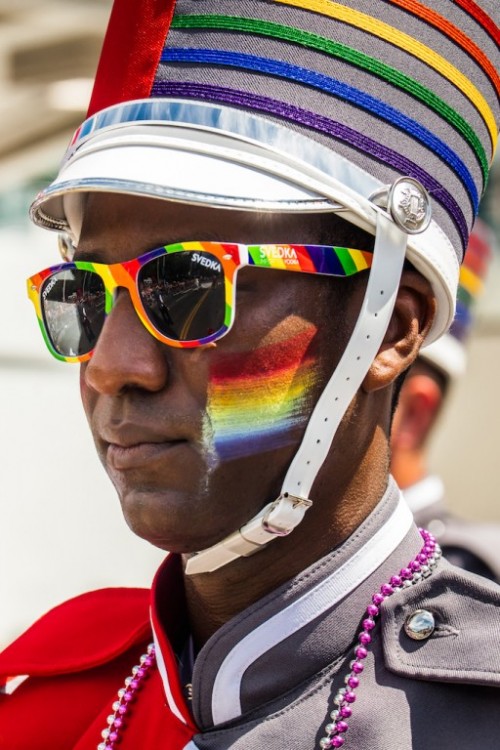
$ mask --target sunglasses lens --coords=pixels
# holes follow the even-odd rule
[[[49,276],[43,283],[40,292],[41,304],[45,327],[53,347],[61,355],[67,357],[77,357],[89,353],[94,347],[105,320],[105,289],[102,279],[96,274],[89,271],[74,269],[66,269]]]
[[[225,299],[224,274],[221,262],[212,254],[205,252],[180,251],[162,255],[148,262],[140,270],[138,276],[139,293],[146,312],[153,326],[161,333],[171,339],[182,342],[195,341],[209,337],[223,328],[225,316]]]

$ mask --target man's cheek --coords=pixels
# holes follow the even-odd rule
[[[252,455],[273,451],[294,443],[305,426],[311,410],[311,397],[318,379],[318,365],[314,350],[314,338],[317,331],[315,326],[309,324],[299,332],[276,342],[261,346],[253,351],[236,354],[221,355],[212,366],[209,381],[207,405],[207,418],[204,433],[205,448],[217,462],[228,461]]]
[[[105,459],[102,446],[97,438],[95,426],[95,413],[98,395],[85,381],[85,369],[88,363],[80,364],[80,375],[79,379],[80,395],[83,408],[89,427],[93,437],[100,460],[105,464]]]
[[[85,380],[85,374],[87,363],[84,363],[80,365],[79,381],[80,395],[83,407],[88,419],[90,416],[92,397],[91,390],[87,384]]]

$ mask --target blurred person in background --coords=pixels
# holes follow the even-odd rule
[[[33,201],[32,217],[37,224],[63,233],[64,261],[29,278],[28,287],[49,351],[63,362],[80,362],[82,400],[98,453],[116,488],[131,530],[168,553],[151,590],[103,589],[67,601],[41,618],[0,655],[0,747],[10,750],[157,750],[297,750],[346,747],[355,750],[459,750],[493,746],[499,734],[500,656],[498,632],[499,587],[448,564],[431,532],[419,530],[389,470],[389,434],[397,384],[423,345],[442,336],[453,319],[459,268],[498,138],[495,2],[363,2],[223,0],[115,0],[87,120],[76,133],[56,180]],[[78,296],[85,296],[91,328],[86,331],[78,314]],[[169,316],[156,303],[159,289]]]
[[[466,339],[470,335],[473,322],[473,307],[482,289],[493,254],[493,233],[482,220],[477,219],[472,232],[460,274],[456,317],[448,333],[428,347],[424,347],[407,375],[401,391],[391,433],[391,471],[402,490],[418,525],[429,529],[438,539],[446,557],[458,566],[500,582],[500,526],[492,523],[483,523],[462,519],[452,512],[445,501],[445,487],[440,477],[429,472],[429,444],[436,425],[457,380],[465,375],[467,358]]]

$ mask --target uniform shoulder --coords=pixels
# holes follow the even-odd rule
[[[108,588],[85,593],[60,604],[44,615],[0,654],[0,676],[28,675],[40,676],[70,673],[100,665],[127,651],[130,647],[144,640],[150,632],[149,611],[150,592],[146,589],[130,588]]]
[[[412,679],[500,686],[500,586],[490,581],[458,568],[442,560],[432,576],[386,600],[382,609],[382,636],[385,662],[388,669],[395,673]],[[430,613],[434,619],[434,630],[422,640],[415,639],[411,619],[418,610]]]

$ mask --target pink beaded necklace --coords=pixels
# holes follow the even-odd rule
[[[345,743],[345,735],[349,727],[347,721],[352,715],[352,705],[356,700],[355,690],[359,687],[361,674],[364,669],[364,661],[368,654],[367,648],[372,640],[371,632],[375,626],[382,602],[400,589],[409,587],[431,574],[441,555],[441,550],[433,535],[424,529],[419,529],[424,542],[423,547],[413,560],[387,583],[382,585],[379,591],[373,594],[355,646],[349,672],[344,679],[346,687],[339,689],[334,699],[334,704],[338,707],[330,713],[331,722],[325,726],[325,736],[319,741],[320,749],[341,748]],[[115,750],[122,738],[130,712],[132,703],[156,664],[155,647],[151,643],[146,653],[140,659],[140,663],[132,669],[132,675],[126,678],[124,686],[118,692],[118,699],[112,705],[112,713],[107,719],[108,727],[102,731],[103,741],[97,746],[97,750]]]
[[[378,592],[374,593],[366,610],[366,615],[354,649],[354,658],[350,663],[350,672],[346,675],[344,680],[346,687],[339,689],[334,699],[334,704],[338,707],[329,714],[332,721],[325,726],[325,736],[319,741],[320,748],[341,748],[345,743],[344,735],[348,730],[349,726],[346,720],[352,716],[352,705],[356,700],[355,690],[359,687],[360,675],[364,669],[363,661],[368,655],[367,647],[372,641],[371,632],[375,626],[380,610],[380,604],[399,589],[409,587],[431,574],[441,555],[441,550],[433,535],[425,529],[419,529],[420,533],[424,541],[424,545],[419,553],[406,567],[401,569],[398,575],[392,576],[388,584],[383,584]]]
[[[115,750],[121,739],[126,726],[126,722],[129,717],[131,706],[141,688],[151,672],[156,663],[155,650],[154,644],[150,644],[147,649],[147,653],[141,656],[139,664],[133,667],[131,675],[125,679],[124,686],[118,692],[118,699],[112,705],[112,709],[113,713],[107,718],[108,727],[102,731],[101,735],[104,740],[97,746],[97,750]]]

